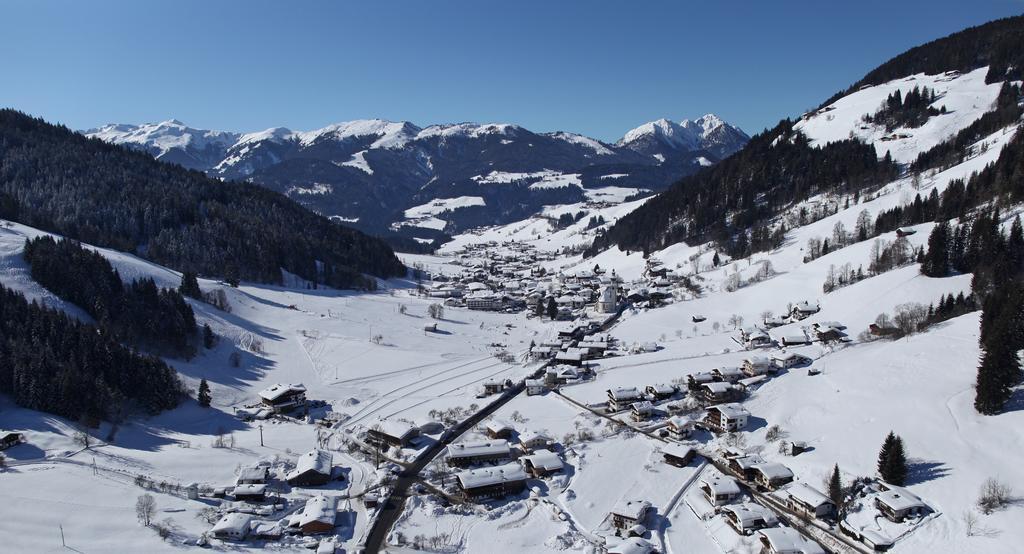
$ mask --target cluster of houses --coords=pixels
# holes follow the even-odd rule
[[[278,383],[266,388],[258,393],[259,403],[241,408],[236,408],[236,416],[247,420],[256,419],[266,419],[272,416],[287,414],[304,414],[308,408],[305,385],[299,384],[286,384]]]
[[[542,433],[527,430],[517,431],[512,425],[497,419],[491,419],[483,428],[488,439],[467,441],[450,444],[445,453],[445,463],[455,470],[455,483],[461,493],[468,501],[483,501],[520,493],[526,488],[526,480],[531,477],[540,478],[563,471],[565,462],[552,448],[552,440]]]
[[[850,340],[845,332],[846,326],[838,322],[816,322],[807,328],[791,330],[781,333],[770,332],[769,328],[787,324],[777,318],[771,317],[764,320],[764,326],[752,326],[741,329],[738,341],[747,349],[796,346],[808,345],[815,341],[823,343],[842,342]]]
[[[224,514],[212,527],[209,534],[214,537],[222,540],[241,541],[249,538],[258,539],[278,539],[285,534],[313,535],[333,532],[336,524],[338,508],[337,496],[317,495],[308,499],[301,509],[280,520],[274,521],[260,521],[255,519],[253,515],[241,512],[232,512]]]

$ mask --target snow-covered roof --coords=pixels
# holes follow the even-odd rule
[[[780,492],[804,504],[815,508],[824,504],[827,504],[832,502],[826,495],[807,484],[803,482],[796,482]]]
[[[457,458],[483,456],[492,456],[507,455],[511,452],[507,440],[494,440],[492,441],[474,441],[452,444],[447,447],[447,454],[449,458]]]
[[[306,393],[306,388],[301,384],[283,384],[277,383],[263,390],[258,395],[263,399],[271,402],[286,394],[294,392],[297,393]]]
[[[771,355],[773,360],[783,361],[787,361],[795,359],[806,358],[806,356],[793,352],[779,352]]]
[[[252,516],[248,514],[233,512],[224,515],[215,523],[211,530],[214,535],[221,534],[238,535],[243,536],[248,533],[252,520]]]
[[[463,489],[469,489],[476,488],[498,484],[519,481],[524,481],[528,478],[522,467],[517,463],[512,462],[504,465],[473,469],[456,473],[456,476]]]
[[[612,508],[611,513],[632,520],[641,520],[645,515],[651,506],[650,502],[643,500],[629,500],[621,499]]]
[[[715,495],[736,495],[740,494],[741,490],[736,480],[730,477],[722,475],[716,475],[708,477],[702,477],[701,482],[705,486]]]
[[[639,413],[647,413],[652,412],[654,408],[653,404],[649,401],[636,402],[630,405],[631,409],[632,410]]]
[[[794,475],[790,469],[781,463],[767,462],[769,463],[760,463],[753,466],[754,469],[764,475],[766,479],[772,480],[792,478]]]
[[[261,481],[266,480],[268,473],[268,468],[261,466],[244,466],[238,469],[237,481],[243,482],[246,481]]]
[[[693,451],[692,448],[682,444],[671,442],[661,448],[663,454],[683,459],[689,457]]]
[[[679,429],[693,428],[694,424],[693,420],[688,417],[684,416],[673,416],[667,420],[667,424],[672,427]]]
[[[562,460],[557,454],[546,449],[538,449],[533,454],[521,457],[524,460],[529,460],[530,464],[535,468],[542,469],[546,471],[556,471],[562,469],[564,465]]]
[[[795,529],[783,527],[777,527],[760,530],[759,532],[767,541],[770,546],[772,554],[825,554],[825,551],[816,543],[807,539],[797,531]]]
[[[658,394],[670,394],[676,391],[675,387],[671,385],[662,383],[660,384],[650,385],[651,390]]]
[[[753,524],[757,520],[763,520],[767,526],[772,526],[778,523],[778,519],[773,511],[759,504],[753,503],[743,503],[734,505],[727,505],[721,508],[724,511],[731,512],[742,529]]]
[[[550,437],[543,433],[535,431],[529,430],[523,432],[519,434],[519,439],[521,443],[527,443],[533,441],[543,441],[547,442],[550,441]]]
[[[902,511],[914,508],[926,508],[927,506],[921,499],[906,489],[890,485],[887,485],[890,489],[880,492],[877,496],[878,500],[895,511]]]
[[[288,479],[300,475],[309,471],[314,471],[319,474],[330,475],[332,471],[332,454],[326,450],[315,449],[298,458],[295,469],[286,476]]]
[[[721,404],[709,407],[708,410],[716,410],[720,412],[723,417],[730,419],[737,419],[741,417],[748,417],[751,413],[739,403],[728,403],[726,404]]]
[[[629,388],[619,387],[614,389],[610,389],[607,391],[610,398],[617,401],[624,400],[629,400],[642,397],[640,391],[634,387]]]
[[[514,427],[502,420],[498,419],[493,419],[488,421],[485,427],[490,432],[495,433],[499,433],[507,431],[514,431]]]
[[[744,359],[744,363],[751,366],[755,367],[764,366],[770,365],[770,360],[763,356],[752,356]]]
[[[321,495],[310,498],[306,503],[302,511],[297,514],[292,520],[300,526],[304,526],[310,523],[317,522],[334,525],[337,514],[337,498],[332,496],[325,496]]]
[[[639,537],[632,537],[620,540],[612,537],[608,537],[610,542],[607,545],[607,554],[649,554],[654,551],[654,546],[651,542]]]
[[[267,486],[266,484],[239,484],[234,487],[233,492],[234,496],[243,495],[260,495],[265,493]]]
[[[373,425],[376,431],[380,433],[400,440],[404,439],[415,431],[415,426],[411,423],[405,421],[395,420],[382,420]]]
[[[723,394],[728,392],[732,389],[732,385],[730,383],[722,382],[708,382],[701,385],[705,389],[713,394]]]

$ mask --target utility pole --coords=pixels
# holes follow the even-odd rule
[[[258,428],[260,432],[260,439],[261,447],[265,446],[264,445],[263,434],[263,428],[262,424],[258,424]]]
[[[63,531],[62,524],[59,526],[62,542],[62,547],[66,547],[65,539]]]

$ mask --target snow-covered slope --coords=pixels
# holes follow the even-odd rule
[[[731,152],[739,149],[749,138],[742,130],[725,122],[714,114],[707,114],[693,121],[686,119],[676,122],[664,118],[641,125],[627,132],[617,144],[646,155],[654,157],[663,157],[672,152],[681,150],[685,151],[708,150],[721,157],[725,151]]]

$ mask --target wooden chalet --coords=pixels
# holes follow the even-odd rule
[[[300,457],[297,461],[295,469],[286,474],[286,481],[293,486],[316,486],[328,483],[332,479],[333,463],[332,453],[325,450],[315,449]]]
[[[712,406],[707,409],[707,413],[704,419],[704,423],[715,432],[725,433],[739,431],[746,427],[747,421],[750,414],[742,405],[735,403],[729,403]]]
[[[886,489],[876,495],[875,500],[875,506],[887,519],[899,523],[907,519],[924,515],[928,510],[928,506],[918,497],[904,488],[885,484]]]
[[[760,488],[766,490],[775,490],[793,481],[794,475],[790,469],[784,465],[779,463],[763,463],[753,466],[753,482]]]
[[[693,460],[696,454],[693,448],[677,443],[668,443],[662,449],[663,458],[666,463],[679,467],[685,467]]]
[[[775,496],[783,500],[788,508],[800,516],[815,519],[822,519],[831,517],[836,514],[836,506],[825,494],[803,482],[794,482],[790,486],[775,493]]]
[[[546,449],[537,449],[532,454],[520,457],[520,460],[526,472],[535,477],[542,477],[554,473],[562,471],[564,467],[562,459],[555,453]]]
[[[492,440],[490,441],[472,441],[448,445],[446,458],[449,465],[455,467],[463,467],[486,462],[495,462],[511,458],[511,450],[509,444],[506,440]]]
[[[621,500],[614,505],[610,513],[613,526],[618,529],[628,529],[638,524],[642,524],[652,507],[651,503],[643,500]]]
[[[467,499],[474,500],[482,500],[498,498],[522,492],[526,486],[527,475],[521,466],[516,463],[509,463],[504,465],[468,470],[456,473],[456,479],[460,489]]]
[[[702,477],[701,480],[700,489],[709,503],[714,506],[720,506],[728,504],[741,496],[742,492],[738,483],[733,478],[721,475]]]
[[[308,499],[303,509],[291,518],[292,525],[298,527],[304,535],[328,533],[332,532],[335,526],[337,515],[337,497],[320,495]]]
[[[262,390],[259,394],[262,403],[271,410],[276,413],[283,413],[306,407],[306,388],[301,384],[281,384],[279,383]]]
[[[766,507],[755,503],[742,503],[723,506],[721,510],[728,524],[741,535],[749,535],[760,529],[777,526],[779,522],[778,518],[774,512]]]

